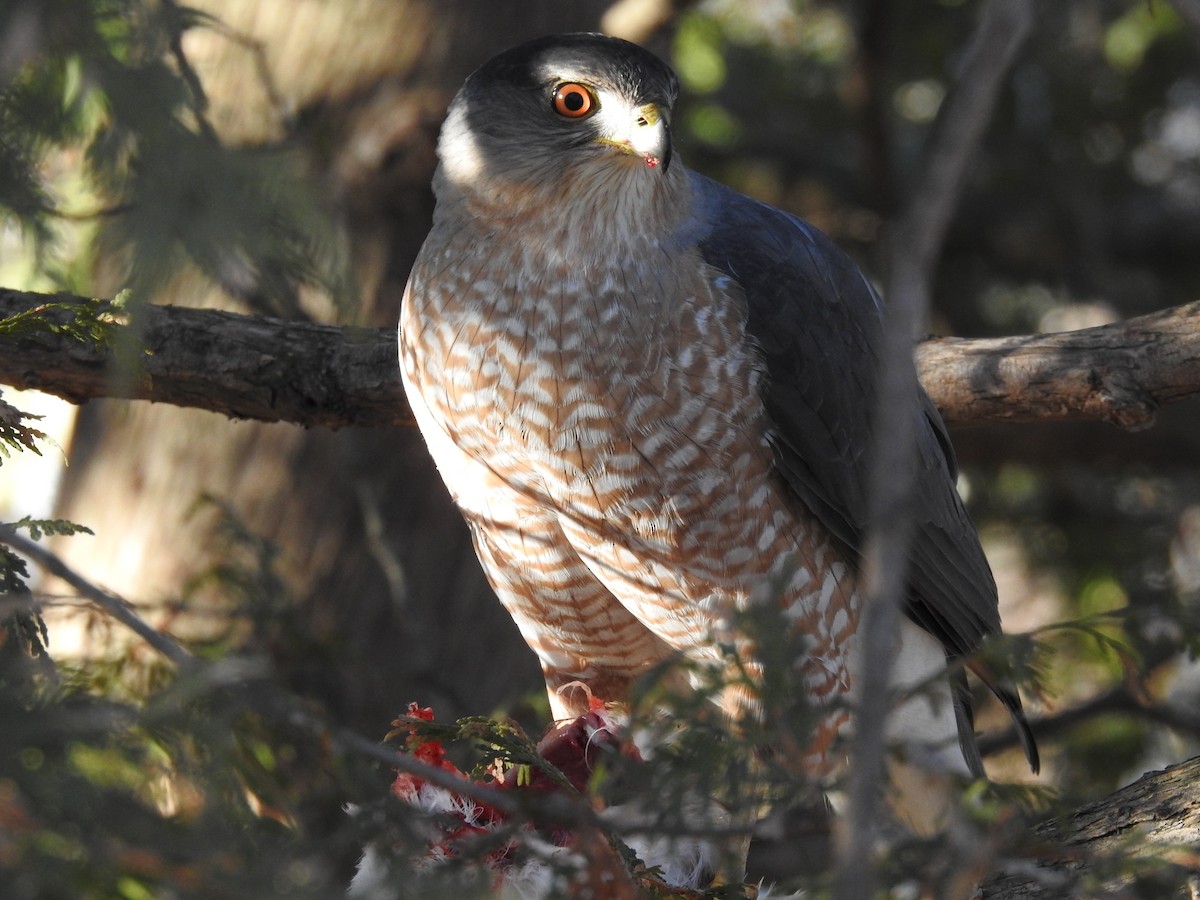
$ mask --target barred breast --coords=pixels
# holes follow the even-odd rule
[[[822,530],[788,493],[775,471],[762,399],[760,360],[745,333],[746,306],[735,285],[706,267],[694,252],[665,252],[653,247],[604,267],[531,264],[532,247],[519,241],[485,242],[461,227],[440,242],[431,237],[411,276],[401,320],[401,360],[405,385],[442,476],[471,525],[490,581],[547,670],[586,680],[608,673],[631,678],[674,651],[715,661],[717,640],[729,640],[729,614],[756,600],[778,601],[813,643],[803,666],[816,698],[848,690],[847,653],[857,622],[857,602],[851,573]]]

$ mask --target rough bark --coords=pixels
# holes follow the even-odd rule
[[[921,380],[951,424],[1048,420],[1066,421],[1101,420],[1132,430],[1150,426],[1159,407],[1200,391],[1200,301],[1121,322],[1070,332],[984,340],[942,339],[923,343],[917,355]]]
[[[993,876],[983,885],[984,900],[1025,900],[1031,898],[1160,896],[1164,898],[1196,896],[1200,881],[1200,756],[1166,769],[1145,774],[1134,783],[1106,797],[1078,809],[1066,817],[1044,823],[1034,830],[1034,839],[1046,855]],[[1129,886],[1136,876],[1155,879],[1138,890]]]
[[[32,335],[0,346],[0,383],[20,388],[36,388],[80,404],[101,397],[125,397],[213,411],[231,418],[327,427],[389,428],[411,426],[412,417],[399,382],[395,334],[391,328],[348,328],[207,310],[155,306],[145,309],[139,327],[147,354],[141,358],[140,378],[111,379],[111,356],[57,335]],[[1070,332],[989,339],[940,338],[923,342],[917,349],[917,364],[922,383],[951,425],[973,425],[1008,422],[1103,421],[1129,429],[1147,428],[1159,407],[1200,393],[1200,306],[1198,302],[1107,325]],[[0,318],[60,298],[0,290]]]
[[[352,328],[203,309],[151,305],[139,313],[137,344],[144,352],[115,364],[114,354],[55,334],[37,333],[0,346],[0,381],[15,387],[39,389],[79,404],[101,397],[116,396],[218,412],[229,418],[340,428],[351,425],[374,428],[413,425],[399,379],[395,333],[392,329]],[[0,290],[0,318],[63,299]],[[54,312],[55,320],[66,319],[66,313]]]
[[[967,828],[960,844],[951,839],[942,865],[960,868],[972,886],[963,892],[944,887],[940,897],[966,897],[979,884],[982,900],[1052,900],[1113,898],[1171,900],[1200,896],[1183,890],[1187,886],[1200,893],[1200,756],[1157,771],[1147,772],[1128,786],[1036,825],[1014,819],[997,821],[974,844]],[[751,852],[750,870],[754,876],[771,880],[820,876],[828,868],[831,822],[824,807],[796,812],[777,835],[757,838]]]

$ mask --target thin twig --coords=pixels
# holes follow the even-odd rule
[[[616,835],[664,834],[664,825],[652,818],[604,818],[580,795],[568,792],[510,791],[469,780],[437,767],[424,763],[412,756],[366,738],[348,729],[334,726],[297,705],[290,705],[282,714],[288,722],[330,740],[344,750],[388,765],[396,769],[418,777],[432,784],[491,807],[506,816],[529,822],[540,827],[555,826],[570,828],[583,826],[597,828]],[[754,831],[754,825],[686,826],[679,823],[671,823],[670,836],[715,840],[742,837]]]
[[[56,218],[72,222],[92,222],[98,219],[110,218],[125,214],[134,209],[134,205],[130,203],[121,203],[110,206],[104,207],[89,211],[68,211],[60,209],[53,210],[51,215]]]
[[[344,750],[385,764],[494,809],[504,815],[542,827],[557,826],[569,828],[590,827],[617,835],[664,833],[664,824],[653,819],[628,818],[624,819],[604,818],[580,795],[564,791],[511,791],[475,782],[422,762],[414,757],[368,739],[348,729],[332,726],[320,717],[293,703],[282,714],[288,722],[330,740]],[[754,829],[752,825],[697,826],[691,827],[672,823],[670,836],[715,839],[745,836]]]
[[[0,525],[0,542],[35,561],[42,569],[62,580],[109,615],[133,631],[155,650],[172,662],[181,667],[193,662],[194,657],[172,637],[157,630],[147,623],[126,600],[93,584],[72,569],[55,554],[35,541],[24,536],[8,525]]]
[[[1146,720],[1162,725],[1176,732],[1194,737],[1200,736],[1200,716],[1193,711],[1178,706],[1148,702],[1122,683],[1075,706],[1052,715],[1031,719],[1030,726],[1040,739],[1051,738],[1081,723],[1100,716],[1117,713]],[[981,738],[979,744],[981,755],[990,755],[1021,745],[1016,729],[1011,727],[1002,732]]]
[[[969,166],[992,114],[1004,77],[1033,22],[1031,0],[987,0],[959,80],[942,111],[913,200],[889,232],[887,242],[887,309],[874,422],[877,439],[871,451],[869,531],[864,545],[862,589],[864,604],[859,634],[862,665],[857,684],[859,704],[852,747],[853,773],[848,814],[839,834],[836,897],[849,900],[873,896],[875,883],[874,851],[885,770],[886,720],[892,697],[889,686],[907,571],[907,557],[913,531],[911,508],[917,415],[916,377],[911,343],[925,317],[932,273]]]
[[[250,54],[259,83],[267,100],[268,107],[273,111],[280,121],[286,121],[292,105],[288,101],[276,80],[267,56],[266,43],[232,27],[218,17],[205,13],[195,14],[198,24],[243,49]]]
[[[207,117],[209,102],[201,80],[191,64],[183,48],[182,39],[193,13],[189,10],[185,11],[172,0],[164,0],[162,5],[170,52],[175,61],[181,77],[187,86],[191,101],[191,111],[202,134],[214,142],[218,140],[216,131]]]

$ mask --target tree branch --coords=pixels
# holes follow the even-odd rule
[[[1047,420],[1102,420],[1131,430],[1149,427],[1159,406],[1200,392],[1200,301],[1121,322],[1064,333],[977,340],[946,338],[925,342],[918,350],[918,368],[922,382],[950,424]]]
[[[114,355],[60,335],[43,333],[0,338],[0,385],[39,389],[79,404],[101,397],[121,397],[210,410],[234,418],[292,422],[303,426],[384,428],[413,426],[412,416],[399,381],[394,330],[342,327],[171,306],[150,306],[140,313],[141,345],[149,352],[141,360],[140,378],[110,379]],[[1117,323],[1072,332],[991,339],[942,338],[921,343],[916,352],[920,379],[948,422],[957,425],[1008,422],[1101,420],[1129,428],[1145,427],[1158,407],[1200,393],[1200,301]],[[82,303],[83,298],[0,290],[0,320],[51,303]]]
[[[1196,849],[1200,839],[1200,756],[1161,771],[1151,772],[1113,794],[1079,808],[1068,815],[1038,826],[1034,833],[1044,856],[1020,868],[997,873],[984,884],[982,895],[985,900],[1016,900],[1024,898],[1163,896],[1183,897],[1183,893],[1170,893],[1164,882],[1180,888],[1200,870],[1200,857]],[[1126,889],[1133,875],[1155,875],[1158,893],[1137,892]],[[1087,877],[1086,895],[1075,890],[1077,880]]]
[[[0,524],[0,543],[33,560],[47,572],[62,580],[108,615],[132,630],[154,649],[177,666],[185,666],[193,661],[192,655],[171,636],[157,630],[147,623],[126,600],[93,584],[68,566],[55,554],[35,541],[20,534],[10,525]]]
[[[113,377],[114,354],[55,334],[35,333],[0,341],[0,383],[19,388],[35,388],[77,403],[110,395],[210,410],[230,417],[336,428],[354,425],[364,427],[412,426],[413,422],[399,379],[395,331],[388,329],[342,327],[208,310],[152,305],[139,310],[135,330],[137,344],[146,350],[131,377]],[[0,291],[0,319],[51,303],[84,302],[82,298]],[[58,322],[67,320],[67,313],[51,313]],[[128,318],[126,313],[114,309],[116,316]]]

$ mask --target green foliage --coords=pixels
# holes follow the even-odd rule
[[[47,650],[49,639],[48,629],[29,587],[30,575],[25,560],[3,543],[5,531],[26,530],[35,541],[47,535],[69,535],[92,532],[85,527],[63,520],[42,520],[25,517],[14,523],[0,523],[0,693],[9,692],[12,702],[29,705],[33,703],[45,680],[51,676],[53,669]]]
[[[43,536],[69,536],[77,534],[94,534],[90,528],[63,519],[35,519],[27,516],[8,526],[14,529],[22,529],[27,531],[33,540],[41,540]]]
[[[1159,39],[1179,33],[1181,25],[1178,15],[1168,2],[1146,2],[1132,5],[1127,11],[1107,28],[1104,40],[1105,55],[1110,64],[1119,69],[1129,71],[1141,65],[1148,50]]]
[[[190,29],[211,27],[211,17],[168,0],[58,0],[8,13],[36,16],[35,47],[21,60],[0,96],[0,215],[7,214],[30,235],[43,267],[49,267],[48,250],[55,245],[64,210],[42,173],[41,164],[49,154],[63,147],[84,155],[85,191],[102,204],[107,233],[125,253],[127,286],[135,303],[147,302],[181,265],[188,261],[235,296],[276,313],[295,313],[297,286],[314,283],[340,299],[350,290],[339,238],[315,191],[285,149],[222,146],[206,117],[207,101],[201,83],[182,52],[182,36]]]
[[[116,323],[113,310],[120,310],[121,305],[99,300],[88,300],[81,303],[49,301],[0,319],[0,347],[5,342],[34,339],[40,334],[62,335],[82,343],[98,347],[107,347],[112,340]],[[25,423],[42,418],[18,409],[0,398],[0,457],[9,458],[12,451],[30,451],[40,456],[39,443],[54,443],[48,435]]]
[[[0,399],[0,457],[9,458],[13,450],[20,452],[27,450],[39,455],[38,441],[49,440],[48,436],[43,432],[25,423],[38,420],[40,416],[26,413]]]
[[[119,325],[118,315],[122,308],[122,297],[114,301],[92,299],[64,302],[52,300],[0,319],[0,339],[13,341],[43,334],[61,335],[82,343],[102,348],[110,346],[114,337],[114,331]]]
[[[276,681],[264,661],[209,650],[212,661],[176,672],[161,666],[153,679],[132,654],[106,664],[52,663],[43,650],[47,635],[39,615],[27,604],[0,624],[0,718],[0,826],[5,842],[0,871],[7,898],[182,896],[244,898],[333,896],[342,892],[360,837],[348,819],[311,816],[305,807],[324,795],[335,812],[345,800],[382,788],[370,765],[359,759],[334,759],[322,728],[304,724],[312,715]],[[0,545],[6,580],[0,601],[30,600],[25,562]],[[37,538],[88,531],[64,521],[24,519],[14,525]],[[132,680],[144,687],[127,702],[115,700]]]
[[[316,750],[317,737],[290,733],[280,714],[264,717],[252,692],[271,690],[270,683],[248,678],[231,689],[168,686],[143,707],[120,707],[84,692],[48,698],[35,709],[4,709],[6,729],[0,740],[0,800],[11,828],[2,869],[10,898],[120,897],[137,888],[149,896],[326,897],[340,894],[344,876],[335,863],[339,852],[353,852],[345,837],[334,835],[326,846],[297,834],[288,797],[303,769],[299,762],[273,774],[245,751],[266,729],[274,750],[285,760],[289,746]],[[336,768],[326,774],[347,797],[357,793],[352,781],[371,776],[360,766],[351,777],[338,776]]]

